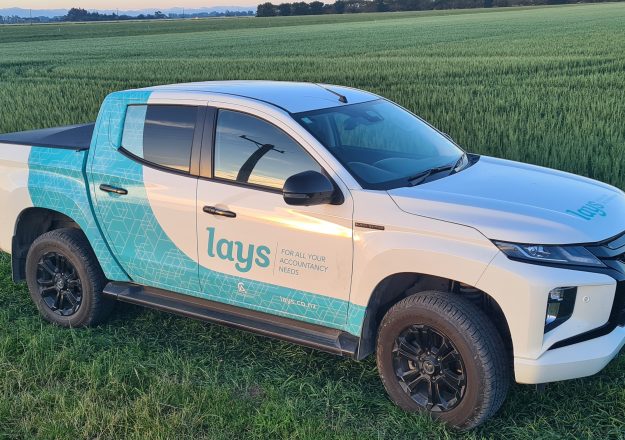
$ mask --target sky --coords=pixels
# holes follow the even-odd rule
[[[0,0],[0,8],[17,7],[28,9],[67,9],[73,7],[79,7],[87,9],[113,9],[128,10],[150,8],[169,8],[178,7],[193,8],[219,6],[257,6],[260,0]]]

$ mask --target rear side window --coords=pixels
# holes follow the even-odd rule
[[[256,117],[234,111],[220,110],[218,114],[215,145],[215,177],[244,184],[256,185],[281,190],[286,179],[295,174],[311,170],[322,172],[321,167],[305,150],[288,135],[273,125]]]
[[[122,139],[122,148],[133,156],[161,167],[188,173],[190,169],[191,154],[198,111],[198,107],[170,105],[134,105],[128,107],[126,115]]]

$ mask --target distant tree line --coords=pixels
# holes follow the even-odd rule
[[[253,16],[255,11],[232,11],[218,12],[214,11],[209,13],[175,14],[165,14],[158,10],[152,14],[142,14],[135,16],[100,13],[101,12],[90,12],[81,8],[71,8],[65,16],[61,17],[61,21],[75,22],[98,21],[133,20],[154,20],[172,18],[196,18],[228,16]]]
[[[55,21],[59,21],[58,17],[54,18],[43,16],[38,16],[28,17],[28,18],[15,15],[8,16],[4,16],[0,15],[0,24],[14,24],[43,23],[47,23]]]
[[[61,17],[61,21],[75,22],[98,21],[126,20],[137,19],[160,19],[167,18],[166,15],[158,11],[153,14],[144,15],[144,14],[136,17],[132,17],[127,15],[108,14],[96,12],[90,12],[87,10],[80,8],[71,8],[65,16]]]
[[[97,12],[93,12],[80,8],[71,8],[65,16],[49,17],[44,16],[22,17],[16,15],[8,16],[0,16],[0,24],[17,24],[67,22],[111,21],[124,20],[147,20],[168,19],[191,18],[233,17],[240,16],[254,16],[256,12],[252,10],[246,11],[231,11],[227,10],[222,12],[217,11],[189,13],[185,14],[179,13],[173,13],[165,14],[158,10],[152,14],[141,14],[137,16],[133,16],[113,13],[109,14]]]
[[[420,10],[493,7],[560,4],[586,2],[591,3],[610,0],[338,0],[333,3],[324,3],[320,1],[284,3],[275,4],[268,2],[258,5],[256,15],[260,17],[279,16],[290,16],[332,14],[378,12],[416,11]]]

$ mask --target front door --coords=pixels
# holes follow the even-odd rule
[[[175,105],[129,105],[126,111],[121,148],[103,147],[107,150],[96,151],[91,168],[91,176],[96,199],[96,212],[114,254],[133,281],[147,285],[176,291],[182,293],[197,293],[199,286],[197,272],[196,201],[197,179],[191,172],[191,159],[194,142],[199,147],[201,121],[206,107]]]
[[[344,327],[347,316],[352,267],[352,202],[349,193],[344,192],[345,201],[341,204],[304,207],[289,206],[284,202],[281,190],[285,180],[292,175],[307,170],[325,171],[302,147],[283,131],[263,119],[247,114],[229,110],[219,110],[216,119],[214,160],[206,159],[210,154],[205,144],[202,154],[203,166],[207,160],[213,163],[202,167],[214,175],[198,182],[198,238],[201,290],[208,298],[240,306],[336,328]]]

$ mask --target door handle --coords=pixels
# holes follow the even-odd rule
[[[100,190],[105,192],[112,193],[120,195],[127,195],[128,191],[124,188],[120,188],[105,184],[101,184],[99,188],[100,188]]]
[[[220,209],[212,206],[204,206],[203,211],[208,214],[226,217],[231,218],[236,218],[236,213],[231,211],[227,210]]]

